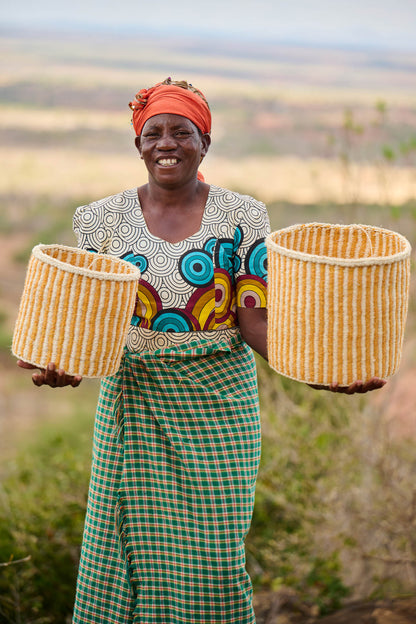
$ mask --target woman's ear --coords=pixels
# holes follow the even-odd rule
[[[139,152],[141,158],[142,158],[141,147],[141,143],[140,136],[136,136],[135,141],[135,145],[137,149]]]
[[[202,148],[201,153],[202,159],[207,154],[209,147],[211,143],[211,137],[208,133],[201,135]]]

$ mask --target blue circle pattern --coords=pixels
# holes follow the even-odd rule
[[[241,245],[243,241],[244,235],[243,231],[241,227],[242,226],[237,226],[234,233],[234,251],[236,251]]]
[[[211,254],[205,251],[199,250],[194,250],[184,254],[179,261],[179,271],[184,280],[193,286],[201,287],[209,285],[212,281],[214,277],[214,271]]]
[[[227,270],[231,275],[233,271],[233,241],[230,239],[219,239],[217,245],[215,252],[215,263],[216,267]]]
[[[241,226],[237,226],[234,233],[233,250],[234,254],[233,261],[233,269],[236,274],[241,268],[241,259],[237,252],[242,243],[244,238],[244,234],[243,230]]]
[[[152,322],[152,329],[156,331],[175,332],[193,331],[193,326],[189,319],[179,310],[174,309],[172,310],[164,310],[157,313]]]
[[[217,240],[214,236],[213,238],[208,239],[206,243],[204,245],[204,249],[207,253],[212,254],[214,251],[215,246],[217,242]]]
[[[263,279],[267,279],[267,249],[265,245],[264,241],[260,240],[253,244],[247,254],[245,261],[245,270],[246,274],[253,275],[257,275]]]
[[[129,252],[120,257],[124,260],[131,263],[136,266],[137,266],[141,273],[145,272],[148,267],[148,262],[146,257],[140,254],[135,254],[131,252]]]
[[[236,273],[240,270],[241,266],[241,258],[236,254],[235,253],[233,260],[233,265],[234,273]]]

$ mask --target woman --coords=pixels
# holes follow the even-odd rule
[[[245,567],[244,540],[250,525],[260,450],[260,428],[255,363],[250,346],[266,359],[266,282],[264,238],[270,230],[264,203],[205,183],[197,171],[210,146],[211,114],[204,96],[190,85],[166,80],[148,90],[141,90],[132,104],[136,146],[148,172],[148,184],[76,209],[74,228],[80,247],[119,256],[139,266],[142,274],[124,357],[118,374],[102,381],[95,425],[93,463],[73,623],[138,623],[253,624],[252,589]],[[52,364],[32,377],[35,385],[79,385],[81,378],[67,375]],[[347,391],[368,391],[384,384],[376,379],[364,384],[353,384]]]

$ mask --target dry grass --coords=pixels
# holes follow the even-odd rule
[[[23,149],[17,148],[0,149],[0,158],[7,162],[7,166],[0,173],[0,193],[9,194],[16,194],[23,193],[29,189],[35,195],[48,195],[53,197],[66,196],[93,198],[99,198],[145,182],[147,178],[144,170],[140,171],[140,160],[135,158],[133,153],[129,156],[118,155],[109,157],[105,154],[96,153],[88,154],[84,152],[70,149],[45,149],[41,150],[28,148]]]
[[[81,129],[82,130],[89,129],[106,131],[115,129],[122,130],[128,127],[128,115],[122,111],[118,112],[102,110],[83,110],[67,108],[57,108],[53,109],[47,108],[31,107],[30,110],[25,110],[19,107],[5,106],[0,107],[0,130],[13,129],[17,128],[25,131],[50,132],[56,130],[68,132]]]
[[[286,157],[266,157],[246,158],[235,161],[213,158],[204,168],[207,180],[215,180],[217,184],[246,191],[266,202],[270,202],[283,199],[295,203],[314,203],[327,202],[344,203],[353,202],[367,204],[384,203],[383,189],[380,185],[380,169],[375,165],[362,165],[354,164],[350,176],[346,178],[338,162],[318,158],[304,159],[288,156]],[[389,202],[394,203],[403,203],[416,196],[416,175],[413,168],[384,168],[383,173],[389,181]]]
[[[201,168],[208,182],[248,193],[265,201],[285,200],[296,203],[314,203],[325,202],[346,203],[351,202],[367,204],[386,203],[385,191],[380,179],[388,180],[388,201],[393,204],[400,204],[416,197],[416,171],[409,167],[384,167],[382,171],[375,165],[353,165],[350,176],[346,178],[338,162],[318,158],[304,159],[289,156],[259,157],[247,157],[236,160],[217,157],[211,153]],[[98,198],[147,182],[147,174],[134,149],[133,141],[131,154],[90,153],[78,149],[14,147],[0,148],[0,159],[5,163],[0,172],[0,194],[21,194],[26,188],[39,195],[74,197]],[[105,115],[95,123],[105,123]],[[46,124],[48,117],[47,113],[41,120]],[[73,123],[69,114],[65,123]],[[114,123],[120,123],[116,116]]]
[[[380,166],[362,159],[359,166],[353,153],[349,154],[352,164],[348,174],[342,168],[339,155],[325,151],[325,140],[342,127],[343,111],[351,105],[359,115],[359,121],[370,129],[363,142],[374,140],[374,104],[382,98],[387,102],[404,138],[415,123],[414,105],[416,101],[414,86],[415,55],[387,52],[374,55],[370,53],[268,46],[243,47],[231,42],[218,42],[213,50],[197,40],[155,40],[145,36],[107,39],[99,34],[89,37],[52,36],[27,35],[23,38],[2,35],[4,58],[0,83],[4,87],[5,100],[0,109],[0,130],[3,140],[0,156],[4,164],[0,173],[0,194],[20,194],[23,188],[40,195],[98,198],[145,182],[146,174],[136,158],[127,104],[138,88],[153,84],[170,72],[176,77],[184,77],[201,87],[214,106],[213,146],[202,168],[208,182],[247,192],[268,202],[283,200],[298,203],[334,202],[339,203],[402,203],[416,196],[416,176],[411,166]],[[257,141],[265,141],[265,153],[255,149]]]

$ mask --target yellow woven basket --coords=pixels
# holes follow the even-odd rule
[[[113,374],[118,370],[134,306],[140,271],[132,264],[109,255],[99,254],[70,247],[55,245],[37,245],[32,251],[13,337],[12,351],[15,356],[27,362],[43,368],[50,362],[54,362],[69,374],[90,377],[100,377]]]
[[[408,303],[411,247],[406,238],[392,231],[366,225],[341,225],[310,223],[289,227],[272,233],[266,240],[268,255],[268,353],[270,366],[283,375],[307,383],[325,385],[333,383],[346,386],[358,380],[366,381],[374,376],[385,378],[396,372],[400,361]]]

